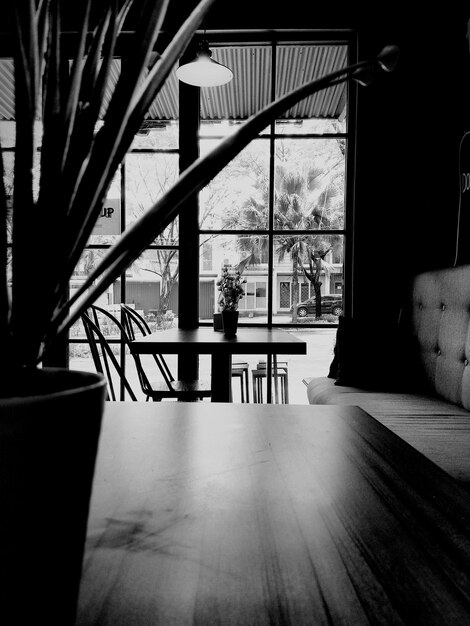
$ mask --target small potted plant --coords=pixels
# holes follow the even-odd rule
[[[233,270],[227,266],[224,266],[221,276],[217,282],[218,289],[220,293],[218,302],[220,311],[222,315],[224,334],[228,337],[232,337],[236,336],[238,321],[238,307],[240,299],[244,296],[244,290],[243,285],[246,281],[238,270]]]

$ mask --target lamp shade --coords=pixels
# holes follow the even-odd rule
[[[191,61],[182,65],[176,70],[176,74],[179,80],[188,84],[201,87],[219,86],[229,82],[233,77],[233,72],[227,67],[211,58],[212,54],[207,43],[204,39],[200,44],[196,57]]]

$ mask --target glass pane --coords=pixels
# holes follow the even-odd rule
[[[179,175],[179,158],[177,154],[169,153],[132,153],[127,155],[125,163],[126,225],[130,225],[139,219],[141,215],[159,199],[167,190],[173,186]],[[155,233],[155,243],[159,245],[174,245],[178,243],[178,222],[176,218],[161,234]]]
[[[85,249],[82,254],[74,270],[70,283],[70,296],[73,296],[76,291],[81,287],[88,275],[97,267],[107,251],[106,249]],[[116,289],[115,284],[107,289],[105,293],[100,296],[96,302],[97,305],[102,306],[107,306],[112,304],[116,301],[119,302],[119,299],[115,300],[114,294]]]
[[[307,230],[344,229],[345,163],[345,138],[324,138],[299,138],[297,139],[278,139],[275,143],[275,207],[274,224],[276,230]]]
[[[244,287],[245,293],[239,303],[239,323],[247,322],[266,323],[267,319],[267,296],[269,287],[268,274],[268,236],[212,235],[201,235],[200,240],[200,321],[212,320],[213,313],[218,311],[218,302],[219,292],[216,284],[224,266],[230,266],[235,269],[239,269],[246,280]]]
[[[144,316],[152,330],[171,328],[175,325],[178,312],[178,282],[179,270],[178,253],[176,249],[146,250],[126,271],[126,293],[125,302]]]
[[[16,127],[15,122],[0,120],[0,142],[2,149],[3,156],[4,176],[5,191],[7,196],[7,201],[12,205],[12,200],[14,184],[15,137]],[[42,137],[42,126],[41,122],[35,122],[34,129],[34,139],[36,148],[33,155],[33,196],[36,201],[39,191],[40,163],[40,148]]]
[[[199,220],[200,228],[206,230],[249,230],[266,229],[268,225],[268,188],[269,160],[269,142],[265,140],[255,140],[250,144],[221,171],[200,193],[199,198],[200,206]],[[214,145],[214,140],[201,140],[201,155],[207,154]]]
[[[345,117],[340,119],[291,119],[277,120],[275,123],[275,134],[288,135],[294,134],[297,135],[318,134],[316,135],[346,133],[346,121]]]
[[[108,191],[107,197],[104,203],[88,242],[89,245],[111,245],[119,239],[121,231],[121,169],[119,168],[114,176]]]
[[[338,315],[342,313],[343,307],[342,297],[343,271],[344,235],[299,235],[292,234],[274,237],[273,315],[275,319],[286,322],[309,323],[338,323]],[[321,295],[321,314],[317,315],[315,292],[316,287]]]
[[[221,140],[235,133],[245,122],[245,120],[233,119],[229,119],[225,120],[201,120],[199,135],[200,139],[213,139],[213,142],[210,147],[215,147],[219,142]],[[268,126],[262,130],[260,134],[267,134],[270,130],[270,126]]]
[[[70,369],[91,372],[95,372],[96,370],[92,357],[89,344],[86,341],[82,323],[79,319],[70,330],[70,337],[79,338],[83,338],[85,343],[79,343],[69,342],[69,365]],[[115,347],[119,350],[119,345]]]
[[[248,45],[244,46],[211,46],[213,59],[231,68],[234,74],[233,80],[226,84],[215,88],[201,88],[201,120],[235,119],[244,120],[263,108],[270,101],[272,54],[270,45]]]
[[[200,124],[199,135],[200,139],[221,139],[231,135],[244,123],[238,120],[201,120]],[[210,147],[217,145],[218,142],[214,142]]]
[[[7,239],[9,243],[11,242],[12,226],[12,214],[13,200],[14,178],[13,172],[14,164],[14,152],[3,152],[3,167],[4,171],[3,182],[6,196],[7,210]]]
[[[276,97],[282,96],[302,85],[322,77],[347,65],[347,45],[283,45],[277,47],[276,86]],[[346,111],[347,93],[346,84],[342,83],[320,91],[300,101],[281,116],[288,120],[297,119],[301,120],[321,117],[329,119],[344,119]]]
[[[3,148],[14,148],[16,140],[16,122],[14,121],[4,119],[0,119],[0,141]],[[42,121],[34,121],[34,138],[36,147],[39,148],[42,142]],[[12,108],[12,117],[14,117],[14,111]],[[1,103],[0,105],[0,115],[1,113]],[[0,60],[0,65],[3,63]]]
[[[130,150],[139,149],[178,149],[179,125],[178,121],[175,121],[146,119],[143,123],[141,128],[135,136],[131,146]]]
[[[96,268],[103,257],[106,253],[106,249],[102,249],[87,248],[83,252],[75,268],[73,275],[72,280],[76,280],[77,284],[86,277]]]
[[[11,148],[15,146],[15,132],[16,124],[14,121],[0,120],[0,139],[1,145],[3,149],[7,148]]]

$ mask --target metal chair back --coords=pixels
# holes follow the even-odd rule
[[[108,399],[116,401],[118,395],[115,386],[115,378],[112,372],[116,373],[121,384],[120,386],[119,399],[124,400],[124,389],[129,395],[131,399],[136,402],[137,398],[128,380],[125,375],[123,368],[114,354],[111,346],[101,330],[94,311],[88,309],[88,312],[82,314],[81,317],[87,339],[96,371],[104,375],[106,378],[108,386]]]
[[[120,304],[123,315],[123,323],[131,341],[136,338],[136,330],[143,336],[147,336],[152,332],[145,318],[126,304]],[[169,389],[172,389],[172,383],[175,379],[172,374],[164,358],[161,354],[152,354],[153,357]]]

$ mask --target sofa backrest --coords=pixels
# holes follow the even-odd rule
[[[415,277],[412,292],[412,319],[413,331],[418,341],[421,359],[427,380],[440,396],[469,410],[470,404],[470,265],[463,265],[458,267],[426,272]]]

